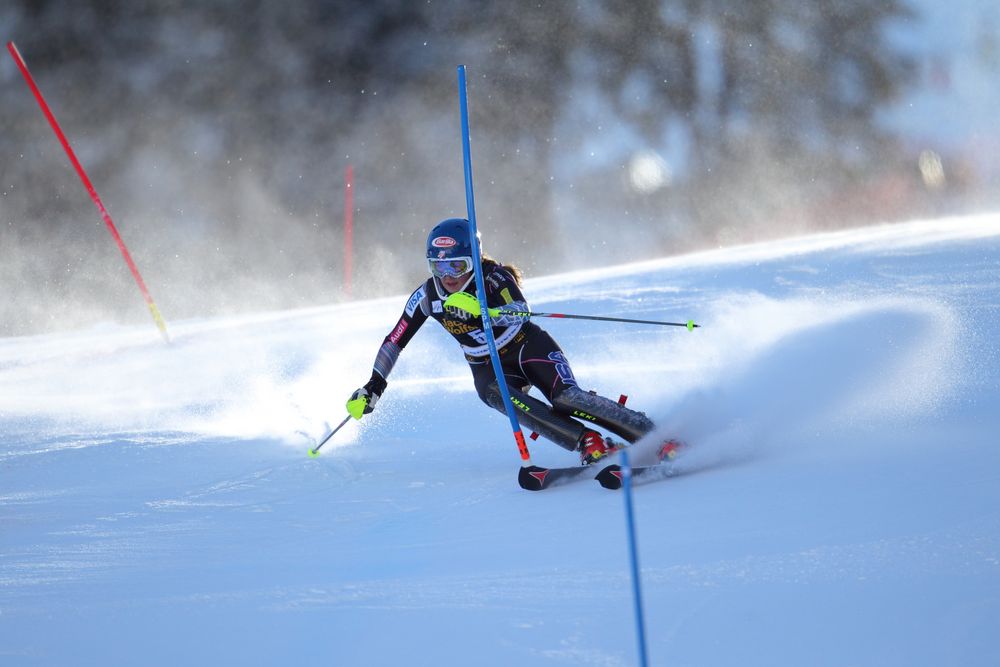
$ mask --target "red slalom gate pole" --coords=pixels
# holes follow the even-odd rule
[[[352,293],[353,255],[353,172],[352,165],[347,165],[345,173],[344,216],[344,286],[347,297],[351,299]]]
[[[103,220],[116,243],[143,296],[155,322],[166,342],[170,342],[165,323],[148,290],[130,254],[110,216],[93,185],[75,154],[62,130],[36,84],[16,46],[11,40],[7,45],[8,50],[20,70],[33,94],[92,200],[97,207]]]

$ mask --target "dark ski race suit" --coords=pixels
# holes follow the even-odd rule
[[[579,388],[567,359],[555,340],[544,330],[523,316],[501,314],[491,320],[502,367],[518,420],[522,426],[534,431],[570,451],[576,450],[589,423],[603,427],[630,442],[635,442],[655,426],[643,413],[626,408],[615,401]],[[412,293],[397,324],[385,338],[376,358],[373,370],[383,378],[387,378],[403,349],[429,317],[435,319],[458,341],[470,366],[478,395],[488,405],[505,414],[480,317],[455,309],[445,309],[443,305],[449,294],[433,276]],[[491,309],[507,306],[512,310],[528,312],[527,303],[515,279],[506,268],[491,260],[484,260],[483,267],[487,306]],[[538,388],[551,405],[527,394],[532,386]],[[476,295],[477,290],[474,279],[463,291]]]

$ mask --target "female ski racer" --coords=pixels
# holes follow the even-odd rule
[[[503,371],[519,423],[568,450],[579,452],[582,464],[594,463],[618,447],[586,424],[595,424],[633,443],[655,426],[645,414],[632,410],[608,398],[580,389],[569,363],[554,338],[522,314],[530,311],[520,288],[521,274],[516,268],[500,264],[484,254],[482,262],[486,301]],[[467,219],[452,218],[441,222],[429,233],[426,249],[431,278],[417,288],[409,298],[398,322],[385,338],[377,354],[370,380],[351,395],[346,408],[356,420],[371,412],[387,387],[387,379],[401,352],[429,316],[439,322],[460,344],[471,370],[478,395],[488,405],[505,414],[482,325],[474,273],[470,225]],[[548,404],[526,393],[534,386],[549,400]]]

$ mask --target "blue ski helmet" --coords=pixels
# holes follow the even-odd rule
[[[464,275],[473,270],[473,250],[470,231],[471,224],[467,219],[457,218],[450,218],[439,223],[431,230],[427,240],[427,258],[431,273],[437,277]]]
[[[472,247],[469,220],[461,218],[449,218],[438,223],[430,232],[427,239],[427,259],[449,259],[455,257],[472,257]]]

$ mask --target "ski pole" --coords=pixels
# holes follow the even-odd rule
[[[542,317],[572,319],[589,320],[627,323],[685,327],[690,331],[701,326],[690,320],[685,323],[675,322],[668,322],[644,320],[598,316],[575,315],[571,314],[534,312],[524,311],[509,311],[501,308],[500,313],[504,315],[511,315],[523,317]]]
[[[344,420],[325,437],[316,447],[309,450],[309,454],[310,458],[314,458],[318,456],[319,449],[328,441],[351,419],[351,415],[348,415]]]

